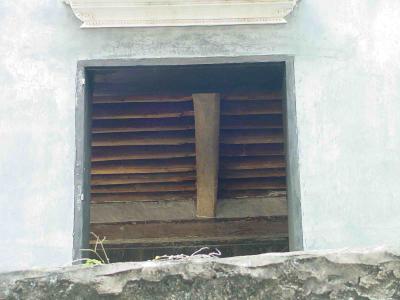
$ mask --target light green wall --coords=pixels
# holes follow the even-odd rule
[[[295,68],[301,187],[304,245],[306,249],[391,245],[399,246],[400,218],[400,49],[400,0],[336,0],[302,0],[285,25],[129,29],[79,29],[80,24],[69,7],[56,0],[0,1],[0,128],[0,223],[0,258],[0,270],[65,264],[71,260],[72,246],[73,198],[75,80],[77,60],[85,59],[263,55],[282,54],[295,56]]]

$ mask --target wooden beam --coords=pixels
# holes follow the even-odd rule
[[[214,220],[205,220],[172,222],[138,223],[92,224],[90,230],[102,238],[106,237],[105,244],[144,243],[155,243],[170,242],[168,243],[191,241],[195,242],[204,240],[211,241],[223,241],[230,240],[235,241],[243,239],[287,237],[288,233],[287,217],[272,217],[270,218],[236,219]]]
[[[119,146],[142,145],[179,145],[183,144],[194,143],[194,134],[191,130],[189,131],[165,132],[146,132],[124,133],[117,133],[119,134],[112,133],[98,134],[94,134],[92,138],[92,146]]]
[[[145,159],[160,159],[167,158],[190,157],[195,157],[195,144],[185,144],[183,145],[165,145],[143,146],[131,146],[109,147],[93,147],[92,152],[92,162],[101,161],[126,160]]]
[[[196,180],[196,173],[192,171],[193,172],[180,172],[162,173],[140,174],[130,174],[122,175],[118,174],[104,175],[91,175],[91,185],[118,185],[123,184],[144,183],[167,182],[178,182],[185,181]]]
[[[117,185],[95,186],[91,186],[91,193],[94,194],[120,193],[148,192],[160,192],[183,191],[196,191],[196,186],[194,181],[186,181],[184,182],[173,182],[151,183],[145,183],[129,184]]]
[[[96,203],[91,203],[90,223],[104,223],[164,221],[191,220],[195,219],[196,205],[194,200],[170,200],[172,201],[134,202]],[[270,216],[287,216],[287,204],[286,197],[271,197],[267,198],[228,199],[218,200],[216,211],[216,218],[240,218]]]
[[[196,215],[199,217],[206,217],[210,218],[215,216],[215,208],[217,199],[218,185],[218,172],[219,150],[219,134],[220,112],[220,99],[218,94],[194,94],[193,97],[195,116],[196,157],[197,183],[197,208]]]
[[[195,158],[176,158],[174,159],[143,160],[123,161],[99,162],[92,163],[91,168],[91,174],[131,174],[154,173],[179,172],[196,171]]]
[[[91,194],[91,203],[100,203],[121,202],[133,202],[138,201],[142,202],[147,201],[174,201],[195,200],[195,192],[160,192],[156,193],[129,193],[117,194],[119,193],[113,194]]]

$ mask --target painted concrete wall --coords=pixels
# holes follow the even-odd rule
[[[86,59],[163,57],[224,56],[282,54],[294,55],[299,133],[300,167],[304,244],[306,249],[314,249],[380,245],[384,244],[400,246],[400,52],[400,0],[336,0],[303,0],[288,19],[288,24],[269,26],[242,26],[191,28],[109,29],[79,30],[80,22],[73,16],[72,11],[58,0],[16,0],[12,1],[0,1],[0,126],[0,270],[19,269],[28,267],[61,265],[70,262],[72,250],[73,196],[75,75],[77,60]]]

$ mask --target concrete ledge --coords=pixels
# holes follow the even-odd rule
[[[121,263],[91,267],[77,266],[48,270],[21,271],[0,274],[0,299],[361,299],[400,299],[400,252],[380,249],[368,249],[366,250],[351,250],[311,252],[296,252],[280,254],[267,254],[220,259],[192,259],[177,261],[152,261],[137,263]]]

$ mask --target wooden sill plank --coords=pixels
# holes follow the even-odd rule
[[[195,220],[196,205],[194,200],[188,200],[184,201],[180,200],[176,201],[168,201],[112,203],[91,203],[91,224],[129,222],[192,220]],[[287,216],[287,204],[286,197],[250,198],[244,199],[225,199],[218,201],[216,211],[216,218],[240,218],[270,216]]]
[[[205,220],[191,221],[171,222],[141,223],[91,224],[91,231],[102,238],[106,237],[105,244],[148,243],[174,242],[195,241],[207,240],[208,241],[218,241],[235,240],[257,238],[268,238],[287,237],[288,233],[287,217],[275,217],[273,218],[263,218],[216,220]]]

